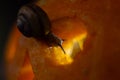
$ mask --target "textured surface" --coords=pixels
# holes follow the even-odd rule
[[[83,47],[84,49],[74,56],[74,60],[71,64],[67,65],[56,65],[56,61],[54,61],[54,52],[53,52],[43,43],[36,40],[32,38],[28,39],[22,36],[19,40],[19,45],[22,49],[20,50],[18,49],[20,52],[23,48],[26,51],[21,54],[23,54],[27,52],[29,55],[31,64],[33,68],[34,75],[36,80],[88,80],[120,80],[120,68],[120,63],[119,65],[120,59],[120,30],[120,23],[119,25],[120,17],[120,9],[119,11],[120,5],[119,6],[120,1],[118,0],[67,0],[41,0],[36,4],[38,5],[44,9],[48,14],[52,23],[53,27],[52,28],[53,32],[55,33],[62,38],[65,39],[69,40],[82,33],[87,30],[87,39],[86,39]],[[21,65],[22,65],[22,60],[17,59]],[[22,47],[24,46],[21,47],[21,42],[26,46]],[[21,72],[21,74],[25,74],[23,73]]]

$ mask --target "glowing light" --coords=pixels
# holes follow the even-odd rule
[[[87,33],[85,31],[85,33],[78,35],[69,41],[68,44],[64,45],[64,48],[66,52],[69,56],[72,56],[74,52],[76,54],[77,53],[81,50],[83,50],[83,46],[86,36],[87,38]]]
[[[83,50],[83,46],[86,36],[87,38],[87,33],[84,33],[74,38],[73,41],[74,43],[78,42],[79,45],[81,50]]]
[[[29,65],[27,65],[22,68],[21,67],[21,72],[22,74],[27,72],[30,71],[32,72],[32,67],[29,63]]]
[[[56,60],[55,59],[56,63],[63,65],[68,64],[69,64],[73,62],[73,59],[68,55],[63,53],[61,49],[60,48],[58,49],[59,48],[54,48],[55,53],[55,57],[54,57]],[[61,55],[61,53],[62,53],[62,54]]]
[[[51,57],[54,62],[58,65],[66,65],[70,64],[74,61],[73,57],[78,53],[81,52],[79,51],[84,49],[83,46],[86,36],[87,38],[87,34],[85,31],[85,33],[78,35],[72,39],[68,41],[67,42],[67,43],[63,45],[63,47],[65,50],[66,54],[64,54],[60,47],[54,47],[50,49],[53,49],[53,53],[55,53],[51,55],[50,53],[49,57]]]

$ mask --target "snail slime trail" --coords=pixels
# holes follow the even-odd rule
[[[17,20],[17,26],[19,30],[23,35],[27,37],[31,37],[38,38],[45,41],[48,45],[57,46],[59,46],[63,51],[65,54],[65,51],[62,46],[62,44],[63,40],[55,35],[55,34],[52,33],[51,28],[51,23],[48,16],[45,11],[44,12],[41,8],[34,4],[28,4],[24,6],[19,10]]]

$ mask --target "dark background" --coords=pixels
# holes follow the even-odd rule
[[[9,33],[12,27],[13,22],[16,20],[17,14],[18,11],[21,6],[26,4],[32,2],[32,0],[1,0],[0,3],[0,80],[6,80],[5,72],[5,68],[4,64],[5,66],[4,57],[4,52],[5,44],[8,38]]]

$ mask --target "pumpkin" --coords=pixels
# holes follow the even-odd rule
[[[20,33],[15,27],[10,35],[10,39],[7,46],[6,51],[6,60],[7,72],[8,80],[63,80],[115,80],[119,80],[120,64],[119,65],[120,49],[120,41],[119,22],[120,17],[119,12],[120,14],[119,8],[120,8],[119,4],[119,0],[113,1],[105,0],[107,1],[101,0],[99,1],[93,0],[51,0],[45,1],[46,0],[41,0],[35,3],[47,12],[52,24],[52,31],[58,36],[65,40],[62,45],[66,52],[66,54],[65,55],[59,47],[50,47],[48,46],[44,43],[33,38],[27,38]]]

